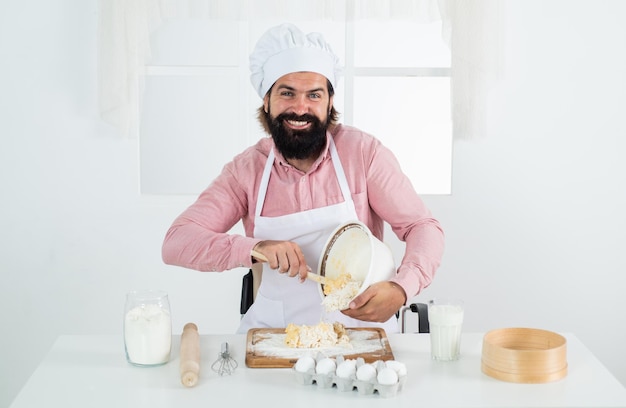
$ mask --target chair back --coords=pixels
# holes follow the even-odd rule
[[[428,305],[423,303],[413,303],[408,306],[404,306],[400,311],[401,317],[401,332],[404,333],[406,332],[406,312],[408,311],[418,314],[418,333],[429,333],[428,309]]]

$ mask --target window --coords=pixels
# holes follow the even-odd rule
[[[346,44],[347,62],[346,94],[350,99],[346,101],[346,119],[358,127],[376,136],[394,152],[419,194],[449,194],[451,190],[452,128],[450,108],[450,53],[441,39],[441,23],[417,23],[405,21],[375,22],[365,20],[353,23],[353,35],[347,34],[347,42],[353,41],[352,45]]]
[[[231,158],[261,137],[265,136],[256,120],[256,109],[262,104],[249,82],[248,57],[258,38],[270,27],[283,21],[225,21],[180,18],[165,21],[152,37],[152,57],[146,72],[140,131],[141,192],[145,194],[199,194]],[[392,149],[420,194],[449,194],[451,187],[452,132],[450,108],[450,54],[441,37],[441,23],[417,23],[409,21],[313,21],[292,21],[305,32],[320,31],[345,65],[345,75],[338,87],[335,102],[342,123],[355,126],[375,136]]]

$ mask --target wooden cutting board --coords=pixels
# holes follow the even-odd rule
[[[299,358],[305,355],[315,356],[322,355],[332,358],[342,354],[345,359],[355,359],[360,357],[369,363],[381,360],[385,361],[394,359],[390,344],[383,328],[346,328],[352,347],[314,348],[305,349],[288,347],[284,342],[285,328],[258,328],[249,330],[247,336],[245,361],[247,366],[253,368],[291,368]]]

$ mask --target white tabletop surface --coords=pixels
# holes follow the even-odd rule
[[[431,361],[429,354],[429,336],[425,334],[388,334],[394,358],[408,365],[407,383],[395,397],[384,398],[377,393],[362,395],[357,390],[344,392],[337,389],[298,384],[291,369],[249,368],[245,365],[245,335],[201,335],[201,375],[197,385],[191,389],[181,385],[179,373],[179,354],[180,336],[174,336],[170,362],[163,366],[146,368],[129,365],[125,359],[122,336],[61,336],[12,403],[11,408],[54,407],[207,407],[215,406],[274,407],[317,407],[349,404],[359,408],[391,403],[396,407],[626,407],[626,390],[574,335],[566,333],[569,370],[565,379],[545,384],[521,384],[499,381],[483,374],[480,369],[482,334],[463,334],[460,360],[446,363]],[[233,375],[220,377],[209,368],[226,340],[229,344],[230,350],[239,365]]]

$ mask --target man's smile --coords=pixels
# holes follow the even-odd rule
[[[289,120],[285,120],[285,122],[290,128],[299,130],[307,128],[311,125],[309,121]]]

